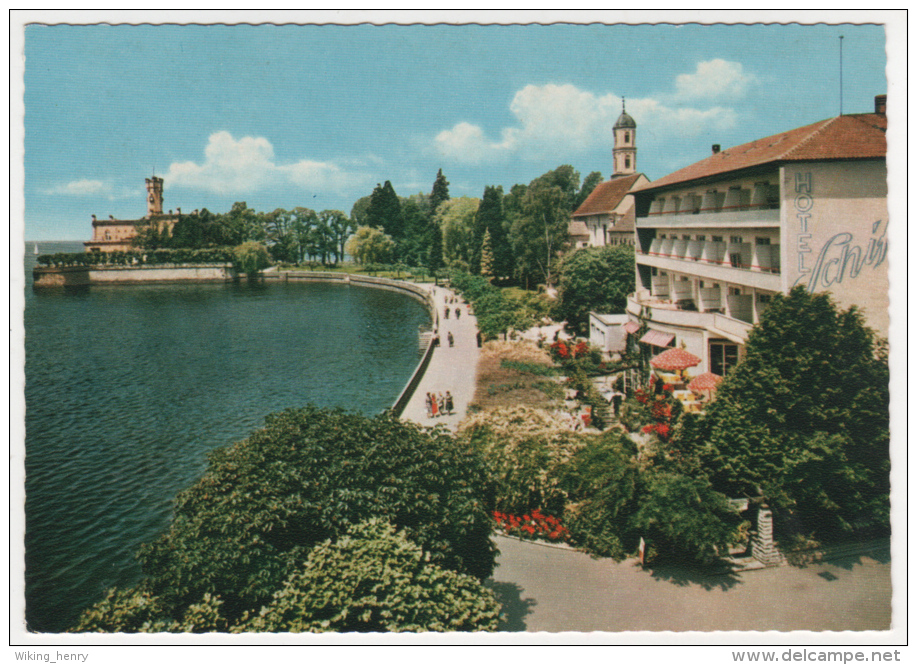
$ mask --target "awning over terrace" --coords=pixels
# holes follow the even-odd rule
[[[670,344],[674,338],[674,334],[669,334],[654,330],[649,330],[646,334],[641,337],[639,341],[643,343],[664,348]]]

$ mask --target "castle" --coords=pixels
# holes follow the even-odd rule
[[[91,240],[84,243],[87,252],[103,252],[126,251],[132,249],[132,242],[137,233],[138,225],[154,223],[167,227],[170,232],[180,216],[181,208],[174,215],[171,209],[165,215],[162,208],[163,198],[163,178],[153,176],[146,179],[147,201],[147,213],[144,218],[133,220],[120,220],[110,216],[108,220],[101,220],[92,214],[93,235]]]

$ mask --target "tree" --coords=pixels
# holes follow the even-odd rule
[[[522,208],[511,229],[512,243],[516,257],[517,267],[526,283],[533,281],[550,285],[552,281],[552,269],[567,237],[567,229],[570,213],[569,193],[559,186],[550,184],[550,179],[537,179],[527,188],[522,200]]]
[[[497,278],[507,278],[513,276],[514,262],[513,253],[507,235],[505,226],[506,221],[503,209],[503,194],[502,187],[486,186],[484,192],[483,197],[476,216],[475,225],[479,224],[490,234],[493,257],[493,263],[491,275]]]
[[[439,206],[434,219],[442,230],[444,260],[449,267],[467,269],[472,253],[474,219],[480,203],[479,199],[469,197],[451,198]]]
[[[630,245],[616,245],[597,248],[580,249],[566,255],[558,265],[557,274],[558,292],[555,315],[558,320],[565,320],[569,330],[580,336],[589,336],[588,319],[590,310],[605,313],[620,313],[625,311],[627,295],[635,290],[635,259],[634,248]]]
[[[358,524],[336,542],[328,540],[312,549],[302,568],[291,574],[266,608],[234,631],[281,632],[396,632],[497,630],[500,607],[492,592],[473,577],[442,568],[426,561],[424,550],[388,523],[375,518]]]
[[[480,256],[480,272],[481,276],[490,279],[494,278],[494,259],[490,231],[487,229],[484,236]]]
[[[402,200],[401,204],[405,228],[405,236],[403,241],[400,257],[407,265],[418,266],[425,265],[429,250],[431,225],[429,216],[426,212],[426,203],[424,195],[420,194]]]
[[[366,225],[372,227],[380,229],[394,240],[396,244],[400,243],[404,236],[404,224],[400,201],[390,181],[386,180],[383,186],[377,185],[372,194],[366,216]]]
[[[431,273],[435,273],[444,267],[443,250],[443,238],[440,226],[434,222],[430,240],[427,261],[427,266]]]
[[[167,532],[140,551],[143,576],[134,593],[110,596],[110,612],[97,605],[89,610],[98,617],[99,630],[118,621],[129,626],[164,625],[203,613],[207,627],[218,622],[231,628],[242,624],[283,595],[292,575],[309,569],[310,552],[325,541],[338,542],[357,524],[375,518],[387,522],[422,551],[427,576],[420,575],[420,585],[435,590],[439,580],[464,594],[471,588],[459,579],[444,580],[437,568],[483,580],[493,572],[495,549],[490,539],[492,501],[479,457],[444,432],[433,432],[384,414],[372,418],[342,411],[308,407],[269,415],[265,427],[235,445],[211,452],[208,468],[199,482],[178,495]],[[333,603],[359,604],[373,589],[343,599],[339,587],[326,606],[329,612],[344,611]],[[335,552],[355,554],[360,548],[343,547],[321,555],[326,562]],[[374,551],[384,554],[385,546],[369,545],[360,567]],[[398,590],[393,586],[386,589],[381,602]],[[118,619],[119,612],[134,613],[134,618]],[[140,622],[136,612],[152,614]],[[218,603],[218,618],[213,616],[214,602]],[[346,562],[338,562],[339,570],[346,571]]]
[[[358,264],[365,265],[377,263],[386,263],[391,261],[395,248],[395,244],[391,237],[385,234],[379,229],[368,227],[359,227],[356,232],[347,242],[346,251]]]
[[[602,182],[603,178],[601,173],[597,171],[593,171],[584,179],[581,187],[575,198],[572,208],[574,212],[582,205],[598,184]]]
[[[366,196],[359,199],[353,204],[350,215],[354,228],[368,225],[367,216],[369,206],[371,200],[371,196]]]
[[[442,172],[441,167],[438,171],[431,193],[429,202],[430,208],[430,213],[431,217],[435,215],[439,206],[450,199],[449,190],[448,188],[449,184]]]
[[[153,250],[163,248],[167,248],[172,246],[169,228],[167,224],[161,224],[155,219],[145,219],[135,224],[136,235],[132,238],[131,243],[133,247]]]
[[[250,278],[254,276],[263,269],[271,265],[270,255],[267,249],[260,243],[250,241],[237,246],[234,250],[236,266],[239,270],[247,274]]]
[[[331,241],[333,246],[332,251],[335,257],[335,262],[343,260],[345,253],[345,247],[347,241],[356,228],[352,220],[345,215],[342,211],[336,210],[325,210],[320,213],[320,218],[322,218],[330,231],[331,237]]]
[[[828,536],[850,530],[859,519],[887,526],[889,506],[889,375],[885,346],[864,323],[863,316],[856,308],[840,311],[827,293],[810,294],[800,285],[785,295],[775,296],[748,335],[744,358],[724,379],[702,417],[687,420],[673,442],[683,453],[696,456],[698,467],[706,470],[715,487],[730,496],[764,497],[779,517],[793,517],[812,533]]]
[[[270,253],[274,260],[294,263],[300,261],[300,255],[298,238],[293,225],[294,218],[292,212],[279,208],[264,215],[265,233]]]

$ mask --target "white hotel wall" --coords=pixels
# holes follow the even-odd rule
[[[889,329],[888,298],[887,226],[889,221],[887,205],[887,174],[885,162],[875,161],[791,163],[781,168],[781,205],[782,287],[785,292],[797,284],[803,284],[812,292],[828,291],[842,308],[856,305],[863,310],[867,323],[885,337]]]

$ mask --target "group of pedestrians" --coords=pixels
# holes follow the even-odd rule
[[[426,405],[428,417],[433,418],[443,415],[451,415],[454,410],[453,398],[450,391],[446,391],[445,395],[427,392],[426,397]]]

